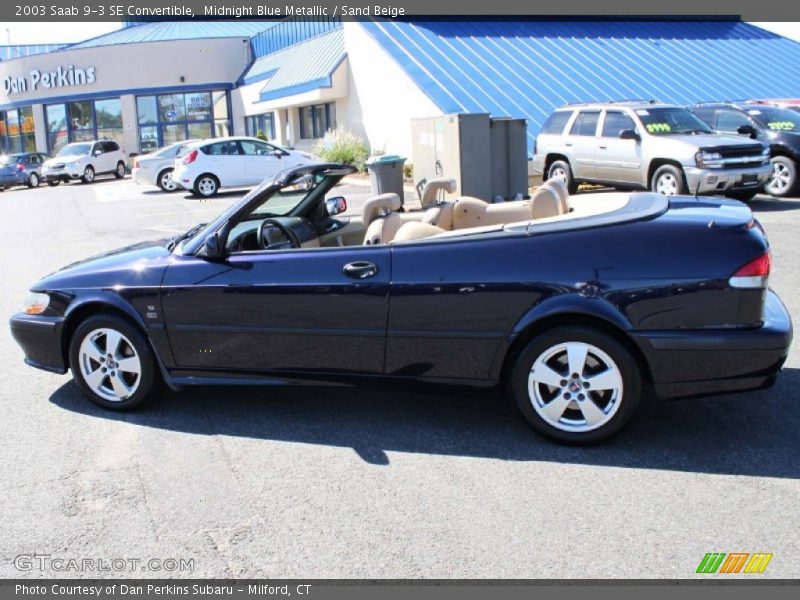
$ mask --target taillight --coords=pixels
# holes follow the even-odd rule
[[[198,151],[199,150],[195,149],[189,152],[186,156],[183,161],[183,164],[189,164],[195,161],[198,155]]]
[[[735,288],[754,289],[767,287],[767,283],[771,268],[771,252],[767,251],[739,268],[729,279],[729,285]]]
[[[21,171],[20,172],[24,171],[24,164],[20,163],[19,162],[16,166],[17,171]]]
[[[140,168],[140,163],[138,159],[135,159],[133,164],[133,168],[137,168],[136,169]]]

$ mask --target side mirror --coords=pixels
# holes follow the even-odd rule
[[[757,138],[757,133],[755,129],[752,125],[743,125],[737,128],[737,133],[741,135],[747,135],[752,138]]]
[[[97,157],[101,155],[102,153],[102,151],[100,150],[95,150],[93,153],[94,156]]]
[[[625,140],[633,140],[640,141],[641,139],[640,135],[636,131],[632,129],[626,129],[619,132],[619,138]]]
[[[218,259],[223,257],[224,253],[221,242],[219,232],[215,231],[207,236],[205,240],[205,257],[212,259]]]
[[[347,203],[344,197],[334,197],[325,200],[325,207],[327,216],[334,216],[342,213],[347,210]]]

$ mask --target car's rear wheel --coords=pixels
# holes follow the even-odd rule
[[[193,190],[196,195],[206,198],[212,197],[216,195],[219,189],[219,182],[216,177],[210,174],[203,174],[197,178],[194,184]]]
[[[687,193],[687,187],[684,175],[681,169],[673,165],[663,165],[656,170],[652,177],[650,190],[654,192],[666,195],[678,195]]]
[[[121,161],[119,161],[116,166],[115,170],[114,175],[117,179],[121,179],[125,176],[126,170],[125,164]]]
[[[121,318],[111,315],[97,315],[87,319],[78,326],[70,342],[70,365],[74,379],[86,397],[101,407],[118,411],[124,411],[134,409],[159,396],[163,388],[163,382],[150,346],[137,328]]]
[[[578,187],[578,185],[573,176],[569,162],[565,160],[557,160],[551,164],[548,170],[548,179],[559,179],[565,182],[567,186],[569,194],[576,194]]]
[[[85,166],[84,172],[80,180],[84,183],[92,183],[95,179],[95,173],[94,169],[91,165]]]
[[[56,179],[47,179],[47,184],[52,187],[58,186],[61,183],[60,180]]]
[[[157,180],[157,184],[160,189],[165,192],[172,192],[177,191],[178,187],[173,180],[172,176],[174,169],[169,168],[162,171],[159,175]]]
[[[511,387],[516,401],[524,417],[537,432],[556,441],[572,444],[593,444],[607,439],[618,433],[633,414],[639,402],[641,391],[641,376],[637,362],[625,346],[613,337],[599,330],[582,326],[562,326],[550,330],[534,338],[519,356],[512,373]]]
[[[27,183],[28,187],[33,188],[37,188],[40,184],[40,180],[38,175],[36,172],[32,172],[29,177]]]
[[[798,190],[797,166],[794,160],[784,156],[776,156],[771,159],[773,172],[765,187],[765,191],[773,196],[780,197],[793,196]]]

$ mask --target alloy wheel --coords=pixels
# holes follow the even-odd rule
[[[124,177],[126,169],[124,164],[120,162],[117,166],[116,173],[117,171],[117,176],[120,178]]]
[[[563,342],[548,348],[535,360],[528,376],[528,398],[537,414],[550,425],[562,431],[581,433],[597,429],[608,423],[618,411],[623,395],[623,381],[620,369],[609,355],[594,345],[582,342]]]
[[[89,183],[93,182],[93,181],[95,177],[95,173],[92,167],[88,166],[87,166],[84,171],[83,177],[86,182]]]
[[[109,401],[119,402],[133,395],[138,388],[141,380],[142,368],[141,360],[129,339],[117,330],[109,328],[100,328],[92,331],[84,337],[79,350],[80,373],[85,382],[96,394]]]
[[[216,191],[217,185],[215,181],[210,177],[204,177],[199,180],[197,184],[197,188],[201,195],[205,196],[209,196],[213,195]]]
[[[656,192],[666,195],[676,195],[678,192],[678,182],[675,176],[671,173],[664,173],[657,178],[655,189],[656,187]]]
[[[786,193],[792,184],[792,175],[788,167],[784,164],[780,162],[773,162],[773,172],[765,188],[768,193],[776,195],[781,195]]]
[[[172,178],[172,171],[166,171],[161,177],[161,186],[164,191],[176,191],[177,187]]]
[[[29,183],[30,187],[38,187],[40,182],[38,176],[35,172],[30,175],[29,179]]]

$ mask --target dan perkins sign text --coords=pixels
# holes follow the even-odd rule
[[[48,89],[93,84],[95,80],[95,67],[80,68],[70,65],[66,67],[59,66],[54,71],[41,71],[37,69],[30,70],[27,75],[5,76],[2,81],[3,91],[6,95],[36,91],[41,88]]]

